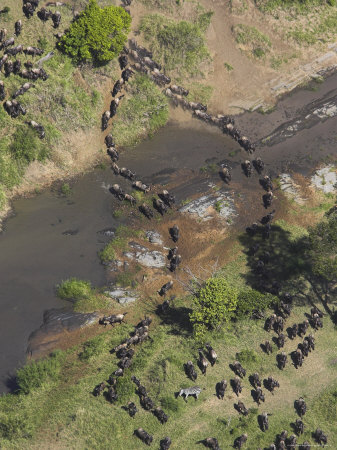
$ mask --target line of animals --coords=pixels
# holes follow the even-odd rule
[[[22,60],[18,59],[18,55],[22,54],[33,57],[42,55],[45,50],[31,46],[24,48],[22,44],[16,44],[16,39],[21,35],[23,24],[21,19],[15,22],[14,29],[14,36],[6,38],[8,33],[7,29],[0,29],[0,50],[4,51],[0,59],[0,73],[3,67],[4,74],[7,78],[13,73],[25,79],[36,81],[40,79],[44,81],[48,80],[48,75],[42,67],[34,67],[35,63],[29,59],[22,64]],[[5,101],[3,105],[5,110],[12,118],[16,118],[27,113],[25,107],[16,98],[23,95],[36,85],[30,82],[26,82],[17,89],[12,95],[12,99]],[[59,11],[52,12],[43,7],[37,13],[38,18],[44,22],[51,18],[54,28],[58,28],[61,21],[61,15]],[[39,4],[40,0],[23,0],[23,12],[27,19],[33,16]],[[25,122],[36,131],[40,139],[45,139],[45,131],[43,125],[42,125],[33,120]],[[6,90],[4,82],[0,79],[0,102],[6,99]],[[57,2],[51,2],[47,5],[54,6],[61,6],[65,3]],[[14,61],[9,57],[15,57]]]

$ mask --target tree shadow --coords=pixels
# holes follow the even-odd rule
[[[175,307],[171,306],[164,312],[159,308],[157,309],[157,313],[161,320],[163,324],[170,325],[172,329],[167,334],[184,336],[186,337],[192,335],[193,329],[191,323],[189,319],[189,314],[192,313],[192,309],[184,306]]]

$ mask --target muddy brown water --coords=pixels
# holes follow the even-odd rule
[[[56,191],[47,191],[33,198],[16,200],[14,204],[15,215],[7,220],[4,231],[0,236],[0,328],[1,332],[0,349],[0,390],[6,393],[12,386],[11,380],[16,368],[24,364],[29,335],[41,325],[44,311],[53,308],[69,307],[68,303],[57,298],[55,294],[55,285],[63,280],[72,276],[89,280],[97,287],[105,284],[104,266],[100,265],[97,253],[104,245],[107,239],[100,231],[118,226],[118,222],[112,215],[117,204],[108,190],[111,185],[117,182],[130,191],[130,184],[114,175],[110,169],[102,170],[97,169],[74,182],[71,195],[67,198],[59,196]],[[200,168],[212,164],[228,163],[233,169],[233,179],[238,184],[260,192],[257,174],[248,180],[242,174],[240,163],[249,156],[232,140],[216,129],[194,120],[191,128],[182,127],[173,121],[151,139],[143,142],[136,148],[124,151],[118,164],[134,170],[143,181],[166,185],[174,177],[181,177],[181,182],[175,192],[179,200],[189,197],[192,193],[207,191],[210,178],[217,179],[217,173],[201,175]],[[265,146],[257,150],[256,155],[261,156],[267,164],[266,171],[275,176],[281,172],[292,170],[308,175],[321,160],[336,159],[337,116],[316,124],[311,128],[301,130],[292,137],[271,147]],[[237,118],[238,127],[255,140],[267,135],[289,119],[296,117],[306,105],[326,95],[331,97],[336,94],[335,90],[337,75],[333,75],[316,91],[300,90],[280,102],[276,110],[269,115],[245,114]]]

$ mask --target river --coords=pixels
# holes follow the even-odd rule
[[[69,307],[68,303],[56,298],[55,287],[60,281],[73,276],[91,281],[95,286],[102,286],[106,282],[104,267],[99,263],[98,252],[104,245],[106,239],[100,231],[118,226],[118,222],[113,216],[115,201],[107,188],[117,182],[123,185],[123,180],[117,179],[109,169],[96,169],[73,182],[71,195],[67,197],[61,196],[57,190],[48,190],[33,198],[16,200],[13,205],[15,214],[7,220],[3,232],[0,236],[0,303],[1,307],[0,326],[1,333],[0,348],[0,388],[3,393],[9,391],[13,385],[12,379],[16,368],[24,364],[29,335],[41,325],[44,311],[53,308]],[[264,137],[273,135],[273,145],[260,147],[255,154],[266,162],[268,172],[274,176],[282,172],[292,170],[307,175],[322,161],[336,161],[337,117],[333,114],[320,117],[315,111],[326,104],[331,106],[337,93],[336,87],[337,75],[333,75],[315,90],[300,90],[280,101],[275,111],[267,115],[245,113],[237,118],[237,127],[253,140],[259,141]],[[258,189],[258,183],[245,179],[239,164],[248,156],[236,143],[218,130],[195,120],[187,127],[172,121],[150,140],[143,141],[137,148],[123,152],[119,165],[135,170],[144,182],[165,184],[174,176],[183,178],[175,193],[179,201],[188,197],[194,188],[200,192],[207,187],[208,179],[200,175],[200,168],[210,163],[217,164],[224,162],[233,167],[233,179],[247,189]],[[284,128],[298,126],[291,137],[283,140],[282,127]],[[309,113],[319,119],[308,123],[304,120]],[[323,99],[321,103],[314,103]]]

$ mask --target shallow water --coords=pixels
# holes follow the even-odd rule
[[[89,280],[97,287],[105,283],[104,267],[99,263],[97,252],[103,247],[105,239],[98,231],[119,225],[113,217],[113,199],[108,189],[113,183],[119,183],[130,192],[130,184],[120,177],[116,178],[110,169],[93,171],[74,182],[71,196],[67,198],[58,196],[56,192],[48,191],[34,198],[17,200],[14,204],[15,216],[7,221],[4,232],[0,236],[0,328],[1,332],[0,349],[0,391],[7,391],[10,387],[9,377],[14,373],[16,368],[24,363],[29,334],[41,325],[43,312],[48,309],[68,305],[55,296],[55,285],[62,280],[73,276]],[[170,181],[172,175],[182,173],[182,183],[176,193],[178,200],[188,197],[196,188],[200,192],[207,187],[208,180],[199,176],[199,169],[209,163],[227,162],[233,169],[233,179],[247,189],[259,189],[256,178],[247,180],[242,173],[240,163],[249,156],[232,140],[216,129],[195,120],[195,127],[191,129],[182,128],[174,122],[158,132],[153,139],[144,141],[136,148],[123,153],[118,164],[134,170],[143,181],[164,184]],[[300,130],[295,136],[272,147],[264,146],[255,153],[265,159],[267,172],[275,176],[290,169],[307,174],[322,160],[328,156],[336,157],[336,135],[337,117],[315,124],[312,128]],[[330,91],[335,84],[337,76],[333,76],[317,92],[299,91],[281,102],[275,112],[265,117],[256,113],[243,115],[238,118],[238,127],[257,140],[269,134],[283,122],[295,116],[302,107]],[[188,170],[192,181],[184,181],[184,169]]]

